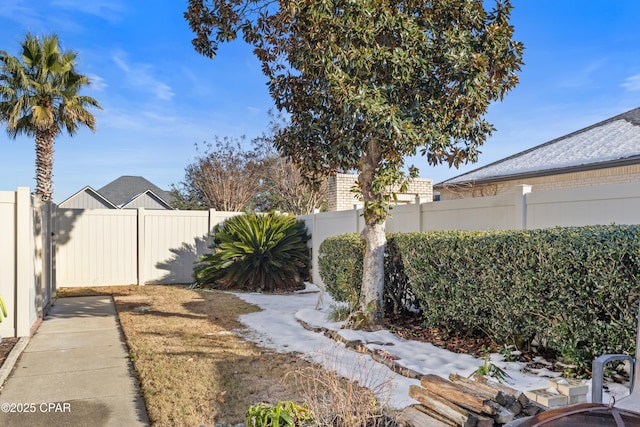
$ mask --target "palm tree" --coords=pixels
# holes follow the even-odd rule
[[[90,106],[102,109],[96,99],[78,94],[82,87],[90,84],[89,78],[75,71],[77,53],[70,51],[61,52],[57,35],[46,36],[41,40],[29,33],[21,44],[22,52],[21,59],[10,55],[4,51],[0,51],[0,122],[6,122],[7,133],[15,139],[20,133],[36,139],[36,194],[41,195],[43,201],[50,201],[52,197],[53,146],[55,138],[65,128],[70,136],[75,134],[80,123],[95,132],[95,118],[85,107]]]

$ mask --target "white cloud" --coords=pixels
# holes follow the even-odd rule
[[[96,16],[101,18],[109,22],[119,22],[125,10],[125,6],[122,2],[114,0],[52,0],[52,6]]]
[[[216,92],[215,87],[209,80],[202,78],[202,73],[195,73],[192,68],[186,67],[181,67],[181,71],[183,76],[183,85],[188,89],[189,93],[196,94],[198,98],[205,97],[214,97]]]
[[[636,74],[627,78],[624,83],[620,85],[625,88],[629,91],[635,91],[640,90],[640,74]]]
[[[160,82],[155,82],[155,84],[153,88],[156,95],[159,99],[166,100],[171,100],[175,94],[170,86]]]
[[[95,91],[99,92],[103,92],[108,86],[102,77],[99,76],[94,74],[87,74],[87,76],[90,80],[90,88]]]
[[[157,78],[153,75],[153,68],[150,64],[130,63],[126,62],[121,52],[113,56],[113,60],[120,69],[126,73],[126,80],[128,84],[141,90],[154,94],[156,98],[163,100],[171,100],[175,94],[171,87]]]
[[[592,87],[598,80],[598,76],[608,63],[608,58],[599,58],[589,62],[580,68],[578,64],[570,69],[570,72],[568,73],[559,80],[559,87],[574,89],[577,88]]]
[[[142,111],[141,115],[156,123],[163,123],[168,125],[172,125],[177,124],[181,121],[175,116],[169,115],[151,111]],[[179,126],[183,126],[180,123]]]
[[[113,59],[117,66],[126,73],[130,73],[130,69],[127,63],[122,59],[118,56],[117,55],[113,57]]]
[[[37,11],[33,9],[32,3],[21,0],[2,0],[2,7],[0,7],[0,17],[12,20],[30,26],[39,26],[41,22],[40,16]]]
[[[126,9],[125,4],[117,0],[52,0],[48,6],[41,1],[35,6],[34,2],[23,0],[1,0],[0,17],[14,21],[31,30],[39,28],[49,28],[54,27],[59,34],[61,28],[70,28],[75,30],[80,27],[66,12],[90,14],[99,17],[108,22],[113,23],[121,21],[123,15]]]

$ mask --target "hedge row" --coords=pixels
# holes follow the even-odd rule
[[[327,292],[337,301],[346,302],[355,307],[359,298],[362,278],[364,246],[360,234],[350,233],[327,238],[321,244],[319,250],[319,273],[326,287]],[[402,313],[406,308],[416,306],[412,291],[409,286],[409,281],[404,272],[402,260],[392,238],[387,243],[385,255],[385,275],[384,304],[386,313]]]
[[[549,350],[556,351],[565,362],[586,368],[597,355],[608,353],[634,353],[638,304],[640,300],[640,226],[591,226],[539,230],[468,232],[457,231],[399,234],[389,236],[387,264],[393,280],[388,280],[387,301],[409,301],[418,308],[425,324],[451,331],[457,329],[481,331],[499,344],[513,344],[524,350],[535,342]],[[335,237],[320,249],[320,273],[329,291],[340,300],[348,299],[357,294],[362,270],[362,247],[357,235]],[[387,310],[395,309],[393,305],[386,305]]]

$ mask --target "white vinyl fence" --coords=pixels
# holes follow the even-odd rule
[[[489,197],[473,198],[402,205],[394,207],[386,224],[386,229],[388,233],[445,230],[534,229],[562,226],[602,225],[619,224],[640,224],[640,183],[606,185],[568,189],[531,192],[531,186],[525,185],[515,186],[512,192]],[[363,227],[362,210],[321,213],[301,216],[313,236],[312,245],[313,255],[313,282],[322,284],[318,271],[317,256],[321,242],[328,237],[344,233],[361,232]]]
[[[208,234],[216,224],[238,213],[213,211],[185,211],[134,209],[129,210],[99,209],[89,210],[56,208],[56,266],[58,287],[71,287],[165,283],[169,284],[193,282],[192,271],[196,257],[206,251],[209,244]]]
[[[203,211],[127,210],[91,210],[57,209],[57,283],[58,287],[164,283],[190,283],[194,259],[208,249],[207,235],[214,225],[235,214],[231,212]],[[514,186],[513,192],[487,197],[400,205],[391,210],[392,216],[387,222],[387,231],[391,233],[455,229],[463,230],[510,229],[528,229],[558,226],[600,224],[640,224],[640,184],[618,184],[538,192],[532,192],[529,185]],[[329,236],[361,231],[364,224],[361,210],[327,212],[300,216],[312,236],[313,280],[320,284],[317,266],[317,256],[321,242]]]
[[[28,188],[22,187],[14,191],[0,191],[0,292],[6,304],[8,315],[0,324],[0,337],[29,336],[50,303],[55,290],[55,276],[52,271],[53,261],[51,234],[51,204],[43,203],[37,198],[32,196]]]
[[[56,287],[65,287],[168,283],[191,283],[193,265],[197,256],[206,252],[209,243],[208,234],[213,226],[238,213],[210,211],[172,211],[143,209],[131,210],[102,209],[90,210],[64,209],[42,203],[30,195],[28,188],[20,188],[14,192],[0,192],[0,291],[9,307],[10,317],[0,324],[0,336],[27,336],[55,294]],[[440,230],[529,229],[559,226],[607,224],[640,224],[640,183],[585,187],[576,189],[532,192],[530,185],[515,186],[513,192],[490,197],[410,204],[395,207],[387,224],[388,233]],[[362,211],[354,209],[349,211],[329,212],[300,216],[312,236],[313,280],[321,285],[317,267],[317,257],[320,243],[328,237],[342,233],[359,232],[363,229]]]

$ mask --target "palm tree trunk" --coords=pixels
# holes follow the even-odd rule
[[[53,151],[54,152],[53,146],[55,135],[55,131],[48,129],[36,131],[36,194],[40,195],[43,201],[51,201],[53,192],[52,185]]]

